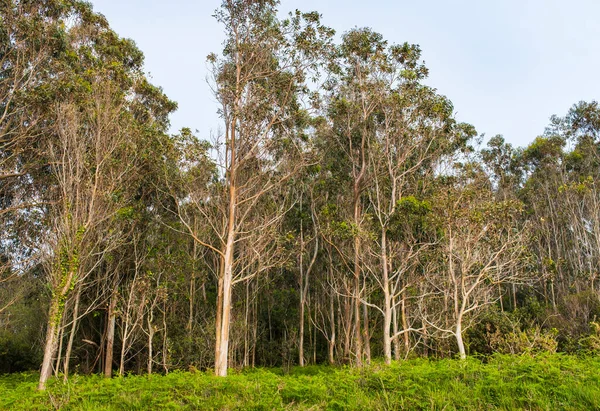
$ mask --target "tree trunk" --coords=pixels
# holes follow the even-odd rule
[[[153,339],[155,331],[152,322],[154,316],[150,313],[147,320],[148,330],[148,338],[147,342],[148,346],[147,373],[152,375],[153,365],[153,359],[154,355],[153,348]]]
[[[466,359],[466,354],[462,333],[462,318],[459,317],[457,321],[456,329],[455,334],[457,342],[460,358],[462,360]]]
[[[364,350],[365,360],[367,364],[371,364],[371,350],[370,343],[369,320],[369,306],[365,303],[362,304],[363,318],[363,338]]]
[[[299,327],[300,325],[299,334],[299,364],[301,368],[305,365],[304,354],[304,314],[305,306],[303,298],[303,292],[301,296],[300,309],[300,322]]]
[[[397,310],[395,299],[392,299],[392,315],[393,321],[392,319],[393,333],[394,337],[392,341],[394,349],[394,359],[399,362],[400,356],[398,325]]]
[[[250,303],[251,305],[250,296],[250,280],[246,284],[245,312],[244,331],[244,349],[243,366],[248,368],[250,360]]]
[[[221,263],[219,269],[219,276],[217,288],[217,306],[215,324],[216,329],[215,346],[215,373],[217,372],[220,355],[221,334],[223,309],[223,290],[224,270],[225,264],[223,258],[220,259]]]
[[[44,354],[38,386],[38,390],[45,390],[47,381],[52,373],[52,361],[57,349],[59,327],[62,317],[59,301],[59,296],[54,295],[51,301],[50,305],[47,329],[45,344]]]
[[[345,361],[350,361],[351,349],[351,344],[352,322],[352,305],[349,297],[344,297],[344,310],[343,321],[342,325],[344,326],[344,357]]]
[[[38,386],[38,390],[45,390],[47,381],[52,373],[52,361],[53,357],[56,353],[58,340],[58,334],[60,330],[60,326],[64,312],[63,312],[67,294],[70,290],[76,273],[74,270],[69,270],[65,278],[64,285],[54,289],[50,304],[44,354]]]
[[[123,376],[124,374],[125,350],[126,352],[126,343],[125,338],[122,342],[119,365],[119,376]]]
[[[58,347],[56,355],[56,361],[54,369],[55,377],[58,377],[58,373],[59,373],[62,354],[64,338],[65,325],[64,327],[65,316],[63,314],[59,329],[58,338]]]
[[[300,242],[299,265],[299,272],[300,276],[299,280],[300,290],[299,323],[299,366],[303,368],[305,364],[304,353],[304,320],[305,300],[303,258],[304,249],[303,226],[302,221],[300,221]]]
[[[237,190],[236,186],[237,166],[237,159],[236,134],[237,120],[234,116],[229,126],[230,136],[229,147],[230,163],[228,168],[229,190],[229,194],[227,210],[227,227],[225,249],[222,255],[222,260],[223,264],[222,271],[222,276],[219,281],[219,286],[218,295],[220,302],[217,307],[215,357],[215,375],[223,377],[227,375],[228,365],[229,335],[231,308],[231,302],[233,282],[234,246],[235,242],[235,225],[237,202]]]
[[[195,276],[192,274],[190,281],[189,300],[189,313],[187,325],[186,327],[188,332],[188,335],[191,336],[193,331],[194,306],[195,288]],[[194,244],[194,249],[196,246],[194,242]]]
[[[335,362],[334,351],[335,353],[336,336],[335,313],[335,307],[334,294],[335,293],[331,292],[330,299],[330,311],[329,313],[330,317],[331,335],[329,341],[328,348],[329,362],[332,366]]]
[[[361,279],[360,254],[361,242],[359,233],[355,233],[354,244],[354,324],[355,340],[354,342],[356,363],[357,367],[361,367],[363,362],[362,363],[363,350],[361,330],[361,316],[360,312],[361,300]],[[354,190],[354,222],[357,228],[360,223],[360,201],[359,182],[356,182]]]
[[[79,306],[81,293],[81,285],[77,289],[73,311],[73,317],[72,324],[66,351],[65,356],[63,373],[65,382],[68,379],[70,359],[75,335],[77,329],[78,319]]]
[[[391,334],[390,336],[392,320],[392,301],[390,289],[388,268],[386,234],[384,229],[381,234],[381,259],[383,279],[384,305],[383,335],[384,351],[384,359],[386,364],[391,364],[392,353],[391,350]]]
[[[317,327],[313,325],[313,364],[317,365]],[[315,325],[316,323],[316,317],[315,319]]]
[[[233,267],[233,254],[234,242],[233,227],[231,227],[226,246],[224,262],[222,285],[222,298],[221,317],[219,322],[220,326],[217,335],[217,348],[215,364],[215,374],[222,377],[227,376],[228,362],[229,334],[231,306]]]
[[[114,345],[115,326],[116,320],[116,313],[117,295],[116,284],[115,284],[111,297],[109,304],[108,311],[107,334],[106,349],[104,367],[104,375],[107,379],[112,377]]]
[[[406,310],[406,297],[404,292],[402,293],[401,308],[401,317],[404,334],[403,336],[404,340],[405,355],[409,354],[410,348],[410,336],[408,332],[408,320]]]
[[[153,346],[153,339],[155,332],[154,323],[153,325],[154,309],[156,300],[154,300],[151,305],[148,314],[147,318],[148,334],[148,341],[147,339],[148,347],[148,351],[147,372],[149,375],[152,374],[154,357]]]
[[[316,260],[318,255],[319,245],[316,229],[315,230],[315,245],[313,254],[305,273],[303,267],[303,259],[304,239],[301,225],[301,243],[300,264],[300,302],[299,343],[299,363],[301,367],[305,365],[304,350],[305,309],[308,297],[309,279]]]
[[[166,301],[163,300],[162,318],[163,326],[163,336],[162,359],[163,367],[165,374],[169,374],[168,361],[168,332],[166,316]]]
[[[148,355],[147,368],[147,372],[149,375],[152,374],[153,364],[153,341],[154,331],[152,327],[153,326],[150,326],[148,336]]]

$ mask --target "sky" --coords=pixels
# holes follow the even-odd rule
[[[412,43],[420,45],[430,74],[427,84],[435,88],[453,102],[457,120],[471,123],[488,138],[501,133],[512,145],[525,146],[543,132],[551,115],[565,115],[571,106],[581,100],[600,100],[600,0],[281,0],[280,12],[285,13],[297,9],[322,13],[322,22],[340,34],[355,27],[371,27],[391,43]],[[95,10],[106,16],[111,26],[120,36],[133,39],[146,56],[145,68],[154,84],[162,87],[170,98],[178,102],[180,108],[171,118],[172,131],[187,127],[198,131],[198,136],[207,138],[219,128],[218,107],[207,83],[208,67],[205,57],[212,52],[219,52],[224,38],[223,29],[212,16],[220,4],[220,0],[91,0]]]

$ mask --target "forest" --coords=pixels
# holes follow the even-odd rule
[[[0,373],[33,372],[38,390],[46,390],[48,382],[93,374],[107,377],[188,372],[235,378],[241,369],[331,366],[353,373],[379,363],[386,373],[405,363],[440,360],[474,365],[471,358],[506,358],[500,356],[596,356],[600,349],[600,105],[595,101],[576,102],[568,112],[553,116],[527,147],[514,147],[501,136],[485,137],[471,124],[457,122],[452,101],[427,83],[428,72],[418,44],[391,44],[372,28],[352,28],[339,35],[322,23],[320,13],[297,11],[281,17],[278,0],[224,0],[214,14],[225,35],[222,50],[208,56],[209,81],[221,123],[218,129],[171,131],[169,119],[178,106],[145,74],[144,57],[133,41],[119,36],[88,2],[77,0],[0,0]]]

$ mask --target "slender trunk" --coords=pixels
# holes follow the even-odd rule
[[[554,282],[555,281],[551,280],[551,291],[552,303],[554,311],[557,312],[557,308],[555,295]]]
[[[383,332],[384,354],[384,359],[386,364],[391,364],[392,353],[391,350],[391,334],[390,336],[392,320],[392,301],[390,289],[388,268],[386,234],[383,228],[381,235],[381,259],[383,279],[382,283],[384,295],[384,309]]]
[[[163,326],[163,343],[162,352],[163,362],[162,360],[164,372],[167,374],[169,373],[168,364],[168,333],[166,317],[166,309],[165,302],[163,299],[163,308],[162,312],[163,314],[162,318]]]
[[[404,340],[405,355],[409,354],[410,348],[410,336],[408,332],[408,320],[406,310],[406,297],[404,292],[402,293],[401,308],[401,316],[402,324],[404,332],[403,336]]]
[[[329,362],[332,366],[335,362],[334,351],[335,351],[336,337],[335,312],[335,307],[334,294],[335,293],[331,292],[330,299],[330,308],[329,313],[330,319],[331,335],[329,341],[328,351],[329,357]]]
[[[120,357],[119,366],[119,376],[123,376],[124,374],[125,353],[126,351],[126,343],[125,338],[122,342]]]
[[[58,347],[56,355],[56,361],[55,365],[54,370],[55,377],[58,377],[58,373],[59,373],[62,354],[65,328],[64,326],[65,316],[63,315],[60,327],[59,328]]]
[[[300,366],[305,366],[304,351],[304,338],[305,308],[308,300],[309,278],[317,258],[319,249],[319,243],[316,230],[316,224],[315,226],[315,241],[313,254],[305,273],[303,269],[303,253],[304,243],[303,234],[301,229],[300,277],[300,293],[301,291],[300,300],[300,333],[299,352]],[[314,218],[313,219],[313,223],[315,223]]]
[[[300,313],[300,317],[299,344],[299,364],[301,368],[305,365],[304,356],[304,315],[305,305],[303,300],[303,296],[301,296]]]
[[[129,295],[126,309],[124,318],[122,319],[123,323],[123,328],[121,342],[121,348],[119,366],[119,376],[124,376],[124,371],[125,357],[128,350],[128,345],[129,337],[132,331],[135,326],[130,323],[131,317],[130,311],[132,304],[132,300],[134,292],[135,282],[135,278],[134,278]],[[141,299],[143,302],[144,298]]]
[[[425,357],[428,357],[429,355],[429,336],[426,323],[423,323],[423,340],[424,350],[423,352]]]
[[[221,336],[221,332],[223,300],[223,289],[224,269],[225,265],[224,263],[224,259],[220,258],[221,263],[219,269],[219,276],[217,288],[217,305],[215,321],[216,332],[215,345],[215,373],[219,367],[220,353]]]
[[[299,265],[299,272],[300,276],[299,280],[300,290],[299,323],[299,364],[301,368],[305,365],[304,354],[304,313],[305,307],[304,276],[303,259],[304,249],[303,226],[302,221],[300,221],[300,242]],[[302,198],[300,201],[302,202]]]
[[[70,334],[65,355],[63,370],[65,382],[68,379],[70,359],[75,335],[77,329],[78,319],[79,306],[81,293],[81,287],[77,287],[77,289],[73,311],[73,316]]]
[[[153,339],[155,330],[153,324],[153,306],[152,306],[148,315],[147,321],[148,329],[148,350],[147,373],[152,375],[153,361]]]
[[[116,317],[117,292],[116,287],[116,281],[115,286],[113,290],[109,304],[108,311],[107,334],[106,348],[104,368],[104,375],[107,379],[112,377],[113,358],[114,348],[114,340]]]
[[[190,279],[189,298],[189,311],[188,322],[186,327],[188,332],[188,336],[191,337],[193,332],[194,306],[194,300],[196,292],[196,279],[195,274],[196,262],[198,258],[198,250],[197,252],[198,245],[196,241],[194,241],[192,247],[192,251],[194,264],[194,268],[192,271]],[[196,216],[194,216],[194,230],[197,232],[198,229]]]
[[[245,313],[245,320],[244,325],[245,329],[244,334],[244,353],[243,366],[248,367],[250,359],[250,320],[249,322],[250,316],[250,303],[251,305],[250,296],[250,281],[246,281],[246,290]]]
[[[253,308],[253,327],[252,350],[251,363],[251,367],[254,368],[256,363],[256,347],[257,343],[258,325],[258,298],[255,298]],[[258,284],[257,287],[258,289]]]
[[[317,327],[315,326],[313,326],[313,364],[316,364],[317,362]],[[315,324],[316,322],[316,317],[315,319]]]
[[[187,327],[188,335],[191,336],[192,334],[193,329],[194,307],[195,285],[195,277],[192,273],[192,276],[190,280],[189,303],[189,313]]]
[[[227,216],[227,227],[225,248],[222,261],[223,265],[222,270],[222,277],[219,282],[219,291],[218,291],[220,303],[217,309],[217,326],[215,352],[215,375],[223,377],[227,375],[228,364],[229,336],[233,274],[234,251],[235,235],[235,225],[237,201],[237,186],[236,188],[237,167],[236,132],[237,120],[234,116],[229,126],[230,139],[228,148],[230,157],[229,161],[228,174],[229,186]],[[238,67],[238,83],[239,81],[239,65]]]
[[[394,337],[392,341],[394,349],[394,359],[399,362],[400,358],[399,337],[398,331],[399,333],[398,326],[397,309],[395,299],[392,299],[392,315],[393,321],[392,319],[393,333]]]
[[[59,302],[59,298],[56,294],[52,299],[50,305],[47,330],[45,344],[44,354],[38,386],[38,390],[45,390],[47,381],[52,373],[52,360],[56,352],[59,327],[60,322],[62,318],[62,314]]]
[[[360,257],[361,241],[359,233],[356,233],[354,240],[354,314],[355,352],[356,364],[358,367],[362,367],[363,348],[361,330],[361,317],[360,313],[361,299],[361,276]],[[357,181],[354,190],[354,222],[356,227],[358,227],[360,223],[360,198],[359,185]]]
[[[344,329],[344,358],[348,361],[350,360],[351,346],[352,322],[352,306],[350,298],[344,298],[344,314],[343,318],[344,322],[343,321]]]
[[[69,292],[74,278],[77,273],[73,270],[69,270],[62,287],[54,290],[50,304],[44,354],[38,386],[38,390],[45,390],[47,381],[52,373],[52,360],[57,351],[58,335],[60,330],[60,326],[64,312],[64,303]]]
[[[362,306],[363,316],[363,336],[364,350],[365,360],[367,364],[371,364],[371,350],[370,343],[369,320],[369,307],[365,302]]]
[[[221,326],[218,335],[218,343],[217,341],[218,350],[215,363],[215,372],[217,376],[226,376],[228,367],[229,335],[231,308],[232,285],[233,267],[233,248],[234,244],[233,237],[233,228],[231,227],[230,235],[228,237],[225,254],[223,274],[221,318],[219,322]]]
[[[466,355],[465,348],[463,340],[462,331],[462,319],[460,316],[457,321],[455,335],[457,342],[460,358],[462,360],[466,359]]]

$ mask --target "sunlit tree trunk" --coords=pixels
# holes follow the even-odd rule
[[[46,338],[44,348],[44,354],[38,386],[38,390],[45,390],[47,381],[52,374],[52,361],[58,346],[58,338],[61,324],[64,312],[64,302],[73,282],[75,275],[74,270],[70,270],[65,274],[64,285],[54,290],[50,303],[47,326]]]
[[[81,286],[78,286],[75,298],[75,303],[73,308],[73,312],[71,330],[69,335],[69,339],[65,355],[63,372],[65,381],[67,380],[69,373],[70,359],[75,336],[77,329],[79,313],[79,308],[81,293]]]

